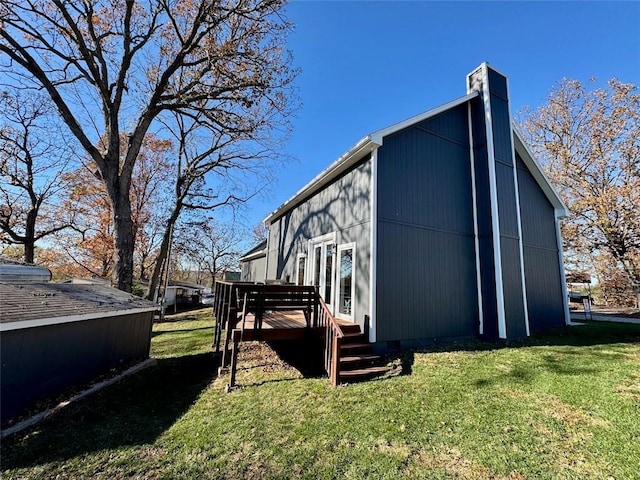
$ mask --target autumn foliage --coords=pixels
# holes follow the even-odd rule
[[[618,298],[623,291],[635,292],[636,302],[640,302],[640,95],[636,85],[611,79],[604,88],[587,88],[597,81],[592,78],[586,86],[576,80],[563,79],[552,91],[546,104],[534,111],[525,112],[522,128],[551,180],[569,208],[570,216],[565,220],[562,231],[571,266],[583,269],[585,265],[576,265],[574,261],[590,263],[591,270],[599,276],[605,298],[607,288],[616,290]]]

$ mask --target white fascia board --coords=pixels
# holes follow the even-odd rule
[[[141,307],[143,308],[128,309],[103,312],[94,312],[86,314],[72,315],[20,321],[0,323],[0,332],[3,332],[22,329],[55,325],[69,323],[99,319],[136,314],[141,313],[158,311],[159,307]]]
[[[249,255],[244,256],[239,259],[240,262],[244,262],[256,259],[257,258],[266,257],[266,248],[262,250]]]
[[[384,137],[390,135],[410,126],[428,119],[467,102],[478,96],[479,92],[472,92],[472,93],[454,100],[435,108],[409,118],[405,120],[375,132],[368,136],[377,144],[382,145]]]
[[[358,142],[328,167],[315,177],[306,185],[283,204],[265,218],[263,222],[269,225],[272,220],[294,207],[337,177],[360,160],[367,154],[375,148],[379,146],[372,140],[371,136],[366,136]]]
[[[556,217],[560,218],[568,216],[568,209],[554,188],[537,161],[516,127],[512,123],[512,129],[514,140],[514,148],[520,156],[534,178],[547,198],[555,209]]]
[[[478,96],[479,92],[472,93],[420,114],[365,136],[352,147],[283,204],[265,218],[263,222],[268,225],[270,221],[294,207],[337,177],[360,160],[368,153],[381,146],[382,146],[384,137],[460,105]]]

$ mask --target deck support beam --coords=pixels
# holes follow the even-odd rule
[[[228,387],[228,391],[236,386],[236,376],[238,356],[239,348],[241,341],[242,335],[242,331],[238,329],[234,329],[232,332],[233,351],[232,352],[231,362],[230,381]]]

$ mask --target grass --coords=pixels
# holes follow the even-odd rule
[[[407,352],[392,360],[403,364],[403,376],[334,388],[322,377],[305,377],[263,343],[243,344],[238,375],[241,387],[229,394],[223,393],[227,377],[216,378],[216,365],[210,354],[212,322],[196,311],[181,319],[155,326],[151,352],[158,364],[62,412],[27,433],[2,442],[2,478],[143,478],[147,479],[334,478],[447,478],[470,479],[499,478],[602,478],[637,479],[640,462],[640,326],[593,323],[540,336],[521,343],[499,346],[479,342],[442,346],[430,350]]]

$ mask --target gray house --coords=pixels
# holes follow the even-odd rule
[[[241,274],[240,281],[264,281],[266,277],[266,253],[267,241],[265,240],[247,252],[240,258]]]
[[[539,329],[565,325],[569,320],[558,220],[567,210],[511,122],[507,78],[485,62],[466,77],[467,95],[364,137],[264,220],[270,230],[266,247],[266,278],[316,286],[336,317],[368,327],[369,339],[380,347],[409,347],[426,341],[480,336],[491,339],[512,339],[524,337]]]

